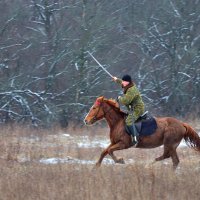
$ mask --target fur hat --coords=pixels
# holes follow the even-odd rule
[[[130,83],[132,82],[132,79],[130,75],[127,74],[123,76],[122,79],[124,81],[126,81]]]

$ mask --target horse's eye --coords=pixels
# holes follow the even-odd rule
[[[97,108],[93,107],[93,110]]]

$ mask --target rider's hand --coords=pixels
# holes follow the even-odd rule
[[[117,102],[119,102],[119,99],[122,97],[120,96],[117,97]]]
[[[118,78],[113,76],[112,78],[114,82],[115,80],[115,83],[117,79]]]

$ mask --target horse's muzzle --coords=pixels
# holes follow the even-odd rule
[[[87,126],[88,123],[87,120],[85,118],[84,122]]]
[[[86,119],[85,118],[84,123],[87,125],[91,125],[95,122],[94,121],[93,119],[89,121]]]
[[[90,125],[91,123],[87,120],[85,118],[84,122],[86,125]]]

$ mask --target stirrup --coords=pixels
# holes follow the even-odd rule
[[[136,136],[131,135],[132,145],[135,147],[137,147],[138,143],[138,140]]]

